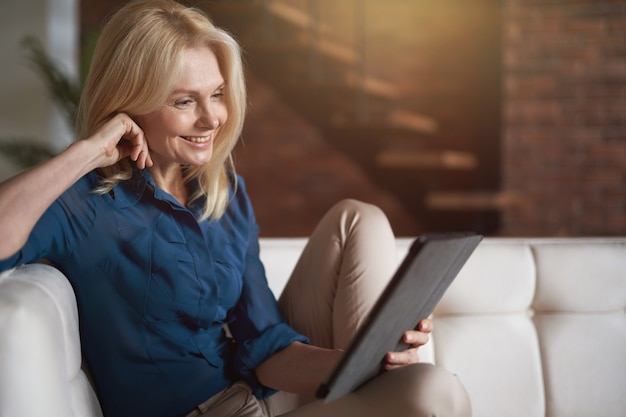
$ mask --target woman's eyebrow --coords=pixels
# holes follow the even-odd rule
[[[180,89],[176,89],[171,92],[171,95],[183,94],[192,93],[196,93],[201,91],[203,90],[192,88],[178,88]],[[225,81],[218,86],[213,89],[213,91],[224,89],[226,85]]]

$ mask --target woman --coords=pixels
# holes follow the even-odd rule
[[[353,201],[341,202],[325,216],[311,238],[278,305],[269,289],[259,257],[258,229],[243,181],[235,173],[230,156],[242,129],[246,100],[239,46],[228,34],[213,26],[202,13],[169,0],[142,0],[130,3],[110,18],[101,35],[79,107],[78,134],[84,138],[51,160],[7,181],[0,188],[0,228],[6,238],[0,244],[0,270],[46,258],[67,275],[74,288],[79,308],[83,348],[105,416],[270,416],[275,412],[261,400],[277,390],[311,394],[327,376],[395,267],[394,241],[388,223],[378,208]],[[354,416],[469,415],[466,392],[454,377],[439,368],[418,363],[417,348],[427,342],[432,323],[427,319],[404,335],[411,349],[386,356],[386,369],[402,368],[385,373],[355,393],[327,405],[316,402],[289,412],[289,416],[328,415]]]

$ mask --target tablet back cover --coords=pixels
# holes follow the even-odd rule
[[[413,243],[409,251],[375,305],[326,383],[321,385],[317,393],[318,398],[325,398],[325,402],[329,402],[353,391],[382,371],[382,361],[387,352],[403,350],[408,346],[400,341],[404,331],[415,328],[421,319],[428,318],[447,289],[483,237],[472,233],[454,234],[421,235]]]

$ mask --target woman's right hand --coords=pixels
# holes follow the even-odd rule
[[[103,159],[98,161],[98,167],[110,166],[127,157],[136,162],[138,168],[141,169],[152,166],[153,162],[150,156],[147,142],[141,128],[125,113],[118,113],[99,127],[92,135],[84,140],[97,145],[103,150],[101,157]]]
[[[75,142],[58,155],[1,183],[0,184],[0,227],[3,237],[0,241],[0,259],[5,259],[17,252],[25,243],[34,226],[43,213],[58,197],[81,177],[95,168],[110,166],[127,157],[136,162],[138,168],[142,169],[154,165],[149,153],[148,145],[142,130],[127,114],[120,113],[105,122],[90,137]]]

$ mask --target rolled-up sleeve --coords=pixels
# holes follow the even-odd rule
[[[262,399],[275,391],[264,386],[257,380],[254,370],[259,365],[274,354],[296,341],[309,343],[308,338],[293,330],[285,321],[278,307],[276,299],[268,285],[264,268],[259,256],[258,228],[254,216],[250,211],[249,216],[249,237],[241,297],[235,310],[234,321],[229,325],[237,347],[233,361],[234,371],[251,386],[256,396]]]
[[[53,202],[42,215],[33,228],[24,246],[14,255],[7,259],[0,260],[0,271],[25,264],[36,262],[43,258],[54,263],[67,256],[80,242],[86,236],[92,232],[97,209],[96,205],[98,198],[90,192],[90,184],[88,176],[85,176]]]

